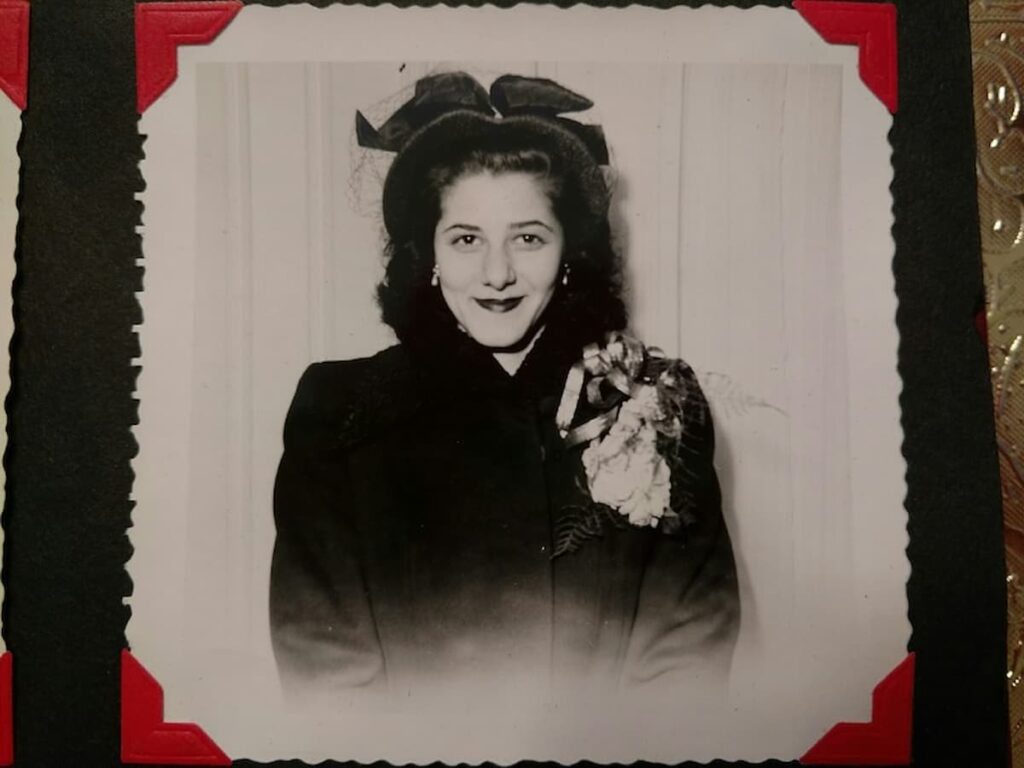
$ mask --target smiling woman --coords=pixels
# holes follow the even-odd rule
[[[737,581],[730,540],[723,522],[709,409],[691,369],[620,333],[627,323],[620,293],[620,264],[611,243],[608,190],[601,167],[609,159],[601,130],[558,116],[590,107],[590,101],[549,80],[504,75],[487,90],[463,72],[423,77],[413,97],[376,131],[359,114],[357,125],[362,146],[397,153],[384,184],[383,211],[388,236],[386,276],[377,293],[383,316],[400,343],[368,359],[314,364],[304,373],[289,411],[274,498],[277,533],[271,578],[271,622],[276,660],[286,689],[298,695],[333,695],[359,686],[405,692],[455,684],[496,695],[505,690],[652,687],[724,683],[738,627]]]
[[[477,342],[493,350],[497,361],[513,375],[529,350],[541,327],[540,321],[555,292],[557,276],[562,266],[563,239],[561,226],[553,213],[549,194],[540,179],[522,172],[480,172],[462,176],[442,194],[442,214],[434,241],[435,275],[443,297],[461,329]],[[568,270],[563,279],[568,282]]]

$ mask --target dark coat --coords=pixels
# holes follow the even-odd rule
[[[300,380],[285,426],[285,448],[276,481],[274,503],[277,531],[270,590],[272,638],[285,688],[326,692],[360,686],[408,687],[428,680],[450,681],[463,674],[479,679],[531,671],[561,681],[594,680],[630,685],[694,670],[727,669],[738,626],[738,600],[734,562],[713,465],[713,435],[706,403],[697,387],[686,408],[704,428],[691,439],[687,474],[694,521],[680,537],[636,526],[611,527],[573,552],[552,558],[555,527],[568,508],[590,502],[580,458],[585,446],[566,448],[555,427],[555,413],[568,369],[581,353],[568,334],[546,329],[514,377],[507,374],[489,353],[466,338],[427,351],[396,345],[368,359],[312,364]]]

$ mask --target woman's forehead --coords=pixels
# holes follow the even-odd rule
[[[462,175],[446,188],[441,195],[441,210],[442,220],[467,217],[494,223],[522,221],[523,217],[553,219],[554,215],[547,184],[535,174],[517,171],[503,172],[479,171]]]

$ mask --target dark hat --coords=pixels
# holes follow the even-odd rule
[[[376,130],[359,111],[356,116],[357,140],[362,147],[398,152],[384,183],[383,210],[385,227],[392,239],[403,239],[408,225],[408,208],[412,191],[420,187],[425,171],[462,151],[516,147],[542,149],[561,161],[578,184],[591,216],[600,219],[607,213],[608,191],[600,166],[608,164],[608,153],[601,126],[583,124],[559,116],[563,113],[589,109],[593,102],[548,79],[504,75],[493,82],[489,93],[473,78],[464,72],[448,72],[422,78],[416,83],[414,95]]]

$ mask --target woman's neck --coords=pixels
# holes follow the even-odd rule
[[[537,340],[543,332],[545,326],[541,326],[526,345],[512,351],[502,351],[494,352],[493,356],[499,364],[510,376],[514,376],[534,346]]]

